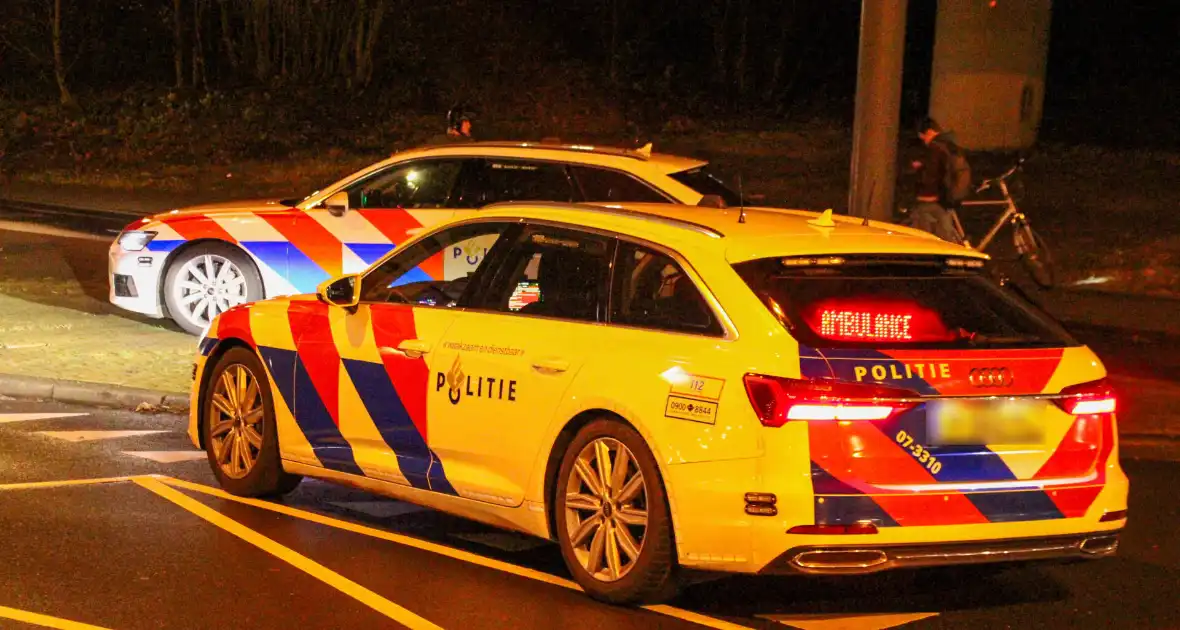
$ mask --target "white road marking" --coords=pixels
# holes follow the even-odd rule
[[[792,615],[788,614],[768,615],[757,615],[759,617],[802,630],[881,630],[901,626],[938,615],[938,613],[884,613],[880,614],[841,615],[837,614],[825,615]]]
[[[85,413],[10,413],[8,414],[0,414],[0,424],[40,420],[74,417],[89,415]]]
[[[487,533],[467,533],[451,534],[452,537],[461,539],[492,547],[507,552],[516,552],[525,551],[552,544],[546,541],[529,536],[497,532],[489,532]]]
[[[38,431],[37,434],[72,442],[76,442],[133,437],[169,432],[164,430],[113,430],[107,431],[80,430],[76,431]]]
[[[377,518],[387,518],[425,511],[430,509],[409,503],[392,500],[386,501],[361,501],[339,502],[329,502],[329,504],[351,511]]]
[[[122,454],[138,457],[161,463],[168,464],[189,461],[203,460],[207,459],[207,454],[203,451],[198,451],[189,450],[185,451],[123,451]]]

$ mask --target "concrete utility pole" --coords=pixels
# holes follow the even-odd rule
[[[892,219],[895,193],[897,150],[907,4],[909,0],[862,0],[862,7],[853,136],[849,214],[887,221]]]

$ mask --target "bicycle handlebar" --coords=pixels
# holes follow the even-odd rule
[[[983,192],[991,188],[997,183],[1001,181],[1005,181],[1016,173],[1021,170],[1026,158],[1021,157],[1011,168],[1002,174],[996,177],[982,181],[975,191],[976,194]]]

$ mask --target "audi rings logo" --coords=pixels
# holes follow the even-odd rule
[[[970,369],[969,376],[969,382],[972,386],[980,388],[995,388],[1008,387],[1012,385],[1014,381],[1014,376],[1012,371],[1006,367],[979,367]]]

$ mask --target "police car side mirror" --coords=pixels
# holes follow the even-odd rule
[[[318,286],[316,295],[319,300],[330,305],[352,310],[360,303],[360,287],[359,276],[355,274],[350,274],[326,281]]]
[[[332,215],[337,217],[341,216],[347,212],[349,208],[349,193],[342,191],[333,194],[319,204]]]

